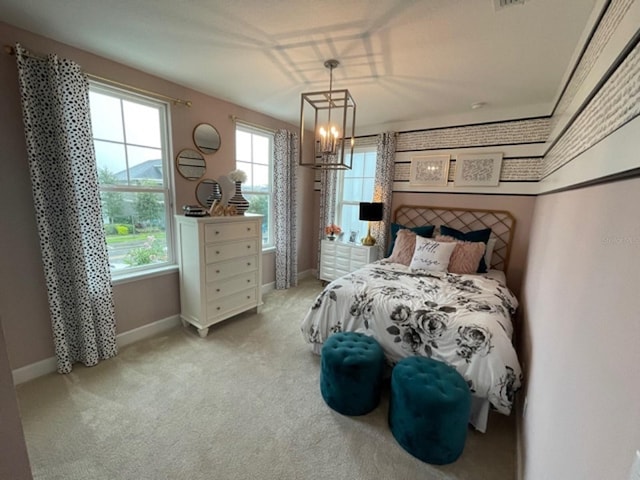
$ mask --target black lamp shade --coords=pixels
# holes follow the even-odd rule
[[[359,220],[364,221],[381,221],[383,217],[383,203],[379,202],[374,203],[364,202],[359,203]]]

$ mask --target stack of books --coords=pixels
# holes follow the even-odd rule
[[[198,217],[202,217],[208,215],[208,214],[207,210],[203,207],[198,205],[184,205],[183,207],[183,211],[185,216]]]

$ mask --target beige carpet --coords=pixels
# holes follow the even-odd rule
[[[164,335],[122,348],[119,356],[90,369],[78,365],[70,375],[51,374],[18,387],[18,394],[33,473],[35,479],[350,479],[435,479],[512,480],[515,476],[515,419],[496,414],[490,417],[487,435],[470,430],[464,453],[456,463],[440,467],[428,465],[410,456],[396,443],[387,426],[388,393],[375,411],[363,417],[344,417],[325,406],[319,392],[319,360],[303,340],[297,325],[321,287],[318,281],[309,279],[293,290],[270,292],[260,315],[247,313],[211,329],[208,338],[200,339],[195,331],[179,327]]]

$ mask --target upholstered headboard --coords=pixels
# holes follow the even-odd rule
[[[516,221],[509,211],[497,210],[467,209],[444,207],[421,206],[409,205],[400,205],[394,212],[394,222],[403,225],[411,227],[425,225],[435,225],[438,229],[442,224],[464,232],[488,228],[492,228],[492,236],[496,241],[492,257],[490,268],[507,271]]]

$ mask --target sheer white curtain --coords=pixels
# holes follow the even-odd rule
[[[276,131],[274,138],[274,181],[273,185],[274,199],[275,244],[276,252],[275,260],[276,266],[276,289],[285,289],[297,285],[298,281],[297,263],[296,198],[296,193],[298,145],[298,139],[297,134],[282,129]]]
[[[69,373],[77,360],[89,367],[117,354],[115,333],[116,329],[109,262],[103,224],[90,117],[88,81],[78,65],[50,54],[46,59],[33,58],[18,44],[16,52],[28,157],[36,216],[47,288],[57,365],[59,373]]]
[[[325,226],[335,223],[336,208],[337,170],[333,169],[320,170],[320,208],[318,236],[317,269],[318,275],[320,271],[320,253],[321,241],[325,236]]]
[[[376,170],[374,184],[374,191],[373,202],[383,202],[383,220],[379,222],[374,222],[371,226],[372,234],[377,240],[378,254],[378,258],[385,257],[391,222],[393,187],[395,167],[395,157],[397,132],[386,132],[378,135],[377,142]]]

